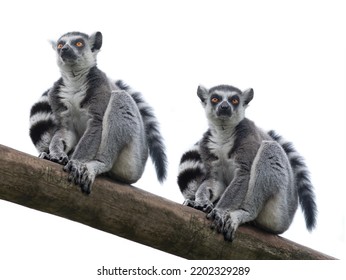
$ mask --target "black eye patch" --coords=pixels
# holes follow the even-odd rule
[[[65,44],[66,42],[63,40],[61,40],[57,42],[57,47],[58,49],[62,48]]]
[[[233,105],[234,106],[235,106],[239,105],[240,101],[240,99],[238,95],[234,95],[228,98],[229,103]]]
[[[78,38],[76,39],[71,42],[74,46],[79,46],[77,44],[81,43],[82,45],[78,47],[84,47],[85,46],[85,42],[84,39],[80,38]]]
[[[219,103],[222,99],[222,97],[220,95],[216,94],[212,94],[210,97],[210,99],[211,103],[215,105],[215,104]]]

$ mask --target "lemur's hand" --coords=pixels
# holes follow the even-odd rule
[[[83,193],[90,194],[91,190],[91,186],[93,182],[95,179],[95,174],[92,174],[88,169],[87,165],[77,160],[70,160],[64,167],[64,171],[69,172],[68,180],[80,186]]]
[[[39,159],[40,158],[52,161],[62,165],[64,165],[68,162],[68,158],[67,154],[63,153],[49,153],[49,154],[45,152],[41,152],[39,155]]]

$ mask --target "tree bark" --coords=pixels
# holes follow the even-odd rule
[[[238,229],[236,238],[232,243],[224,241],[223,236],[210,229],[210,223],[202,212],[176,203],[134,187],[114,182],[105,177],[97,177],[90,195],[83,194],[78,187],[67,182],[67,176],[60,165],[25,154],[7,147],[0,145],[0,199],[8,201],[75,221],[125,238],[188,259],[316,259],[334,259],[331,257],[278,236],[267,233],[250,226],[242,226]]]

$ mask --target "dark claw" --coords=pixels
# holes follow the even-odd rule
[[[210,201],[202,202],[200,202],[193,200],[188,199],[184,201],[183,205],[185,205],[196,209],[202,211],[206,213],[208,213],[212,210],[214,206],[213,205]]]
[[[214,220],[217,210],[215,208],[207,215],[207,219]]]
[[[64,165],[66,165],[68,162],[68,157],[66,156],[64,157],[60,157],[60,159],[59,159],[61,164]]]
[[[65,165],[68,161],[68,156],[64,154],[60,155],[61,156],[56,156],[49,154],[45,152],[41,152],[38,157],[44,159],[49,160],[56,163],[63,165]]]
[[[233,230],[231,227],[229,220],[225,223],[225,225],[223,230],[224,238],[227,242],[228,241],[232,242],[233,240],[234,231]]]
[[[45,152],[41,152],[38,157],[43,159],[50,160],[50,158],[49,154]]]
[[[85,183],[87,184],[82,184],[81,187],[82,192],[88,195],[91,193],[91,184],[89,183]]]
[[[69,172],[71,167],[71,165],[69,161],[63,168],[63,169],[65,172]]]
[[[86,166],[82,163],[78,161],[74,160],[70,160],[64,167],[63,170],[69,173],[68,178],[69,182],[73,182],[75,184],[80,186],[82,192],[86,194],[90,194],[91,192],[91,186],[93,181],[90,177],[90,175]]]
[[[192,207],[194,208],[194,204],[195,205],[193,200],[187,199],[183,202],[183,205],[187,206]]]
[[[207,218],[213,220],[212,224],[211,225],[211,229],[216,229],[218,233],[221,233],[223,231],[224,227],[224,220],[222,211],[215,208],[207,215]]]
[[[213,203],[209,202],[211,203],[208,203],[208,204],[204,206],[203,211],[203,212],[208,213],[209,213],[213,210],[214,206]]]
[[[230,241],[231,242],[235,239],[235,235],[237,228],[237,226],[235,226],[229,214],[226,219],[225,225],[223,231],[224,237],[226,241]]]
[[[214,220],[214,221],[216,225],[216,229],[218,233],[221,233],[223,231],[224,223],[223,218],[219,215],[217,215]]]

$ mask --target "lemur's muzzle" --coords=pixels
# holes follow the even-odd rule
[[[67,44],[66,44],[61,48],[60,52],[60,56],[64,61],[67,60],[72,60],[77,58],[77,57],[73,49]]]
[[[220,116],[229,116],[227,117],[231,116],[232,112],[232,108],[228,102],[226,101],[224,101],[218,106],[217,111],[217,115]]]

